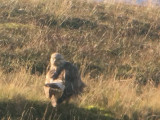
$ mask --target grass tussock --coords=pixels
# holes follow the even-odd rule
[[[122,2],[100,2],[77,0],[11,0],[0,0],[0,87],[0,119],[55,119],[59,120],[70,119],[84,119],[88,120],[97,119],[116,119],[131,120],[146,119],[150,120],[155,119],[159,119],[160,111],[159,95],[160,69],[160,47],[159,43],[160,39],[160,25],[159,20],[160,13],[159,6],[153,5],[144,5],[126,4]],[[84,94],[78,98],[71,101],[72,104],[67,105],[63,105],[56,109],[53,109],[44,95],[43,90],[46,68],[49,61],[50,54],[55,51],[64,55],[65,59],[75,64],[80,70],[82,78],[87,85]]]

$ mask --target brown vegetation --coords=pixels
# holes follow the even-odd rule
[[[126,120],[131,119],[137,120],[138,119],[159,119],[160,111],[159,93],[160,71],[160,22],[160,11],[158,6],[146,6],[132,5],[121,3],[100,3],[88,1],[76,0],[11,0],[0,0],[0,87],[0,119],[53,119],[84,119],[84,117],[88,120],[93,118],[98,119],[122,119]],[[43,85],[45,80],[46,68],[49,61],[49,57],[52,52],[59,52],[69,61],[73,63],[80,69],[82,78],[88,86],[82,96],[80,96],[80,100],[73,100],[74,105],[65,105],[54,111],[50,106],[43,92]]]

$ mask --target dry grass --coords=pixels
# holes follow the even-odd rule
[[[154,5],[142,6],[125,4],[121,2],[113,2],[99,3],[91,1],[76,0],[11,0],[13,1],[0,0],[0,75],[0,119],[58,119],[62,120],[67,119],[85,119],[89,120],[96,119],[122,119],[126,120],[131,119],[159,119],[160,109],[159,95],[160,61],[160,46],[159,42],[160,36],[160,27],[159,18],[160,12],[159,7]],[[70,105],[62,105],[59,109],[55,110],[50,106],[49,101],[45,98],[42,87],[44,83],[46,66],[47,66],[50,54],[55,51],[60,52],[67,60],[72,62],[80,69],[82,78],[87,85],[87,87],[83,95],[76,100],[72,100]]]
[[[15,73],[5,74],[2,73],[0,77],[1,77],[1,83],[0,81],[1,89],[1,94],[0,98],[5,100],[16,99],[17,96],[21,96],[29,100],[44,100],[43,91],[42,87],[44,82],[45,77],[43,76],[32,75],[28,73],[23,70],[20,71]]]
[[[103,109],[107,109],[115,113],[115,116],[122,119],[126,119],[122,117],[127,116],[131,119],[146,119],[151,118],[152,120],[155,115],[157,120],[159,117],[159,104],[160,104],[158,100],[159,96],[159,88],[155,88],[154,85],[149,83],[145,86],[143,86],[135,85],[133,79],[124,80],[118,81],[114,81],[112,80],[106,81],[100,78],[98,81],[93,82],[89,82],[89,88],[90,90],[84,94],[82,100],[81,104],[86,105],[93,105],[99,107]]]
[[[155,88],[153,84],[149,83],[145,86],[135,85],[134,80],[130,79],[118,81],[114,81],[113,79],[107,80],[104,79],[104,76],[100,76],[95,80],[90,78],[87,74],[83,79],[87,86],[83,95],[72,99],[70,105],[74,104],[78,107],[70,106],[62,106],[58,112],[51,109],[51,105],[49,104],[49,100],[45,98],[43,89],[44,79],[44,75],[39,76],[33,75],[28,74],[25,70],[21,70],[20,72],[7,75],[1,72],[1,81],[0,85],[1,87],[0,92],[1,90],[0,99],[1,103],[0,108],[3,110],[6,105],[8,106],[4,111],[1,111],[2,118],[8,118],[13,116],[18,118],[25,119],[27,115],[29,119],[42,118],[43,116],[46,120],[49,117],[58,119],[58,115],[60,120],[65,118],[59,116],[62,114],[65,116],[69,116],[72,120],[75,114],[76,119],[80,118],[84,115],[85,118],[89,117],[85,114],[95,114],[94,111],[96,111],[100,114],[106,117],[100,119],[105,119],[109,116],[113,118],[118,118],[125,119],[126,115],[129,118],[138,119],[159,118],[159,112],[160,104],[158,100],[160,97],[159,92],[160,88]],[[64,109],[68,107],[71,109],[69,113]],[[72,110],[77,112],[75,113],[68,115]],[[27,112],[33,109],[34,113]],[[86,113],[81,112],[87,109]],[[82,107],[84,110],[78,110]],[[32,114],[29,118],[28,114]],[[46,112],[47,115],[45,115],[45,110]],[[91,117],[87,119],[92,119]],[[17,112],[15,115],[15,111]],[[25,117],[23,116],[25,113]],[[98,119],[97,117],[94,119]]]

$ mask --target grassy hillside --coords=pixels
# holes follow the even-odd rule
[[[131,119],[135,120],[140,119],[159,119],[160,111],[159,93],[160,71],[160,22],[160,11],[158,6],[144,6],[132,5],[121,3],[100,3],[88,1],[76,0],[11,0],[0,0],[0,87],[0,119],[47,119],[63,120],[67,119],[74,120],[82,119],[91,120],[120,119],[127,120]],[[43,88],[45,77],[46,68],[49,61],[49,57],[52,52],[58,52],[64,55],[65,59],[75,64],[79,68],[83,81],[88,85],[84,94],[77,99],[72,101],[69,105],[63,104],[57,109],[53,109],[44,95]]]

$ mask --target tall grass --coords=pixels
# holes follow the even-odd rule
[[[126,80],[122,80],[118,82],[116,81],[110,80],[107,82],[100,78],[98,81],[99,82],[95,82],[88,87],[90,87],[90,91],[84,94],[81,104],[82,103],[89,105],[93,105],[110,110],[114,113],[116,114],[114,115],[119,117],[117,118],[125,119],[124,116],[126,117],[126,115],[131,119],[146,119],[150,118],[153,119],[153,117],[158,116],[156,117],[158,120],[159,114],[159,103],[158,98],[160,97],[159,94],[159,88],[155,88],[153,84],[149,84],[149,82],[145,87],[135,86],[134,82],[132,79]]]
[[[131,5],[120,2],[98,2],[78,0],[11,0],[13,1],[0,0],[0,76],[0,119],[62,119],[88,119],[122,119],[126,120],[131,119],[159,119],[159,93],[160,61],[159,46],[160,30],[159,18],[160,11],[158,6],[141,6],[133,4]],[[44,95],[43,90],[46,68],[49,61],[50,54],[56,51],[64,55],[65,59],[75,64],[79,69],[81,73],[82,79],[87,85],[83,95],[73,99],[69,105],[62,104],[59,108],[53,109]]]
[[[73,119],[73,115],[75,115],[77,120],[79,116],[81,118],[84,114],[87,120],[87,115],[91,113],[95,114],[94,111],[100,112],[104,116],[108,117],[125,119],[126,116],[132,119],[148,119],[159,118],[159,110],[160,104],[158,100],[160,96],[159,95],[159,88],[155,88],[153,84],[149,83],[145,86],[135,86],[133,79],[124,80],[118,81],[108,80],[106,81],[102,75],[96,80],[92,79],[87,75],[81,79],[87,84],[87,87],[82,95],[77,98],[73,98],[70,104],[74,104],[78,106],[76,107],[70,106],[64,106],[60,107],[57,112],[51,108],[51,104],[49,104],[49,100],[45,98],[43,89],[44,79],[44,75],[39,76],[35,75],[31,75],[23,70],[15,74],[7,75],[2,73],[0,77],[1,77],[1,97],[0,95],[1,106],[0,104],[2,118],[9,118],[16,117],[19,119],[25,119],[28,115],[28,119],[43,118],[48,119],[48,116],[52,118],[56,116],[57,118],[59,115],[59,119],[64,119],[61,115],[67,116],[71,119]],[[71,114],[64,108],[68,109],[66,108],[69,107],[70,112],[73,111],[80,111],[75,113]],[[83,111],[84,110],[79,110],[80,108],[86,110],[86,114]],[[89,120],[93,118],[88,118]],[[98,119],[97,117],[94,119]]]

